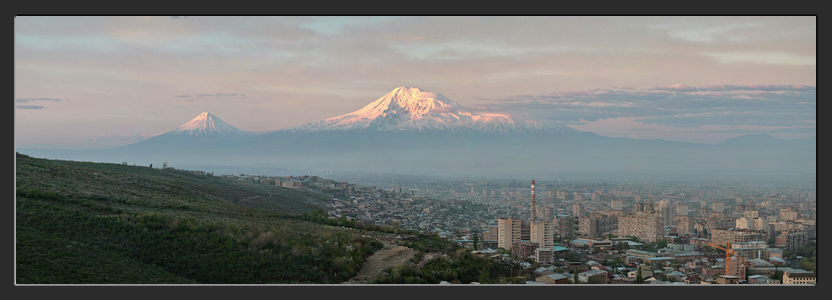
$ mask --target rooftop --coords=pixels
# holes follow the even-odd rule
[[[568,277],[562,274],[559,274],[555,273],[557,274],[553,274],[545,275],[548,277],[552,279],[557,280],[567,279]]]

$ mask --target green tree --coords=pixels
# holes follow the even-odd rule
[[[579,282],[579,277],[578,273],[579,274],[577,269],[575,269],[573,270],[574,274],[573,282],[576,284],[580,283]]]
[[[479,282],[482,284],[489,284],[490,282],[490,274],[489,269],[490,268],[486,267],[482,269],[480,276]]]
[[[636,277],[636,284],[643,284],[644,282],[642,274],[642,267],[640,266],[639,265]]]
[[[473,242],[473,249],[476,250],[478,249],[478,234],[476,233],[474,233]]]
[[[782,271],[777,270],[772,274],[771,279],[776,280],[780,280],[782,285],[782,281],[784,272]]]

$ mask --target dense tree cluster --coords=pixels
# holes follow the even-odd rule
[[[16,283],[24,284],[193,283],[341,283],[356,275],[368,257],[383,247],[381,243],[354,231],[339,227],[362,227],[351,221],[321,218],[322,211],[300,215],[289,214],[284,210],[295,202],[314,203],[314,195],[302,191],[234,182],[216,177],[198,176],[184,172],[123,165],[41,160],[19,155],[16,170]],[[258,198],[273,202],[277,212],[250,208],[239,200]]]
[[[501,262],[486,258],[473,255],[463,249],[444,256],[427,263],[424,267],[418,269],[407,265],[400,265],[389,270],[387,275],[377,279],[372,283],[389,284],[437,284],[443,281],[454,283],[469,283],[473,282],[488,283],[496,283],[501,282],[505,283],[506,279],[511,277],[511,268]]]

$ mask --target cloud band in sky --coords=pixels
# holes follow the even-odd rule
[[[621,88],[595,89],[577,92],[536,95],[520,95],[496,99],[481,98],[482,106],[529,115],[540,118],[554,120],[568,124],[579,125],[598,120],[629,117],[635,117],[635,121],[646,124],[669,126],[680,128],[713,125],[735,126],[742,125],[767,126],[792,126],[798,128],[814,127],[816,116],[816,87],[800,85],[725,85],[703,86],[673,85],[641,89],[635,88]]]

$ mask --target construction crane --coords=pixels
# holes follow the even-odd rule
[[[734,255],[734,251],[731,249],[731,245],[729,241],[729,243],[727,243],[727,248],[724,248],[708,242],[707,245],[722,250],[726,252],[726,259],[725,257],[726,265],[725,264],[726,271],[726,275],[730,275],[729,272],[729,268],[730,264],[731,256]]]

